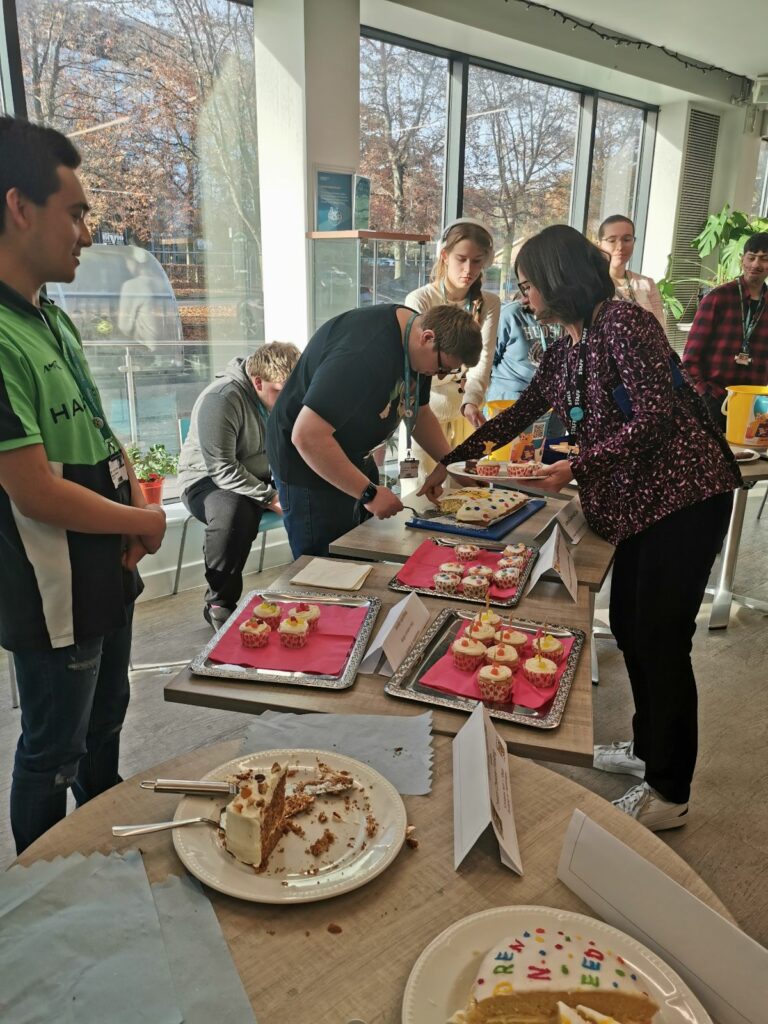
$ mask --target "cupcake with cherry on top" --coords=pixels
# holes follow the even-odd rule
[[[240,624],[239,629],[240,638],[243,646],[250,648],[262,648],[267,646],[272,630],[264,621],[253,618],[250,619]]]
[[[494,702],[505,702],[511,698],[513,685],[513,673],[510,667],[500,664],[483,665],[478,674],[477,683],[482,699]]]
[[[459,670],[473,672],[484,662],[486,648],[482,643],[465,635],[455,640],[451,646],[451,651],[454,664]]]
[[[273,602],[263,600],[253,608],[251,612],[251,617],[264,622],[273,630],[277,629],[280,623],[281,615],[281,610],[279,605]]]
[[[280,623],[278,630],[280,642],[283,647],[296,649],[305,647],[309,631],[309,626],[307,622],[302,620],[295,616],[289,616]]]
[[[465,635],[479,641],[485,646],[491,646],[494,641],[495,630],[493,625],[489,623],[481,621],[480,615],[466,627]]]
[[[513,670],[518,667],[519,661],[519,655],[515,648],[510,644],[497,643],[486,649],[486,658],[489,663],[505,665]]]
[[[320,609],[317,605],[301,602],[289,610],[289,615],[297,618],[307,623],[310,632],[314,632],[318,629],[320,616]]]

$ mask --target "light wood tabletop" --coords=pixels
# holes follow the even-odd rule
[[[371,519],[333,541],[330,546],[331,553],[342,557],[384,560],[401,563],[406,561],[427,537],[448,535],[410,528],[405,525],[413,515],[409,510],[385,520]],[[599,591],[609,571],[615,552],[614,546],[587,529],[580,541],[571,547],[578,582],[594,592]],[[530,543],[567,504],[578,499],[570,497],[548,496],[541,494],[536,496],[545,498],[548,504],[508,534],[504,541]],[[417,508],[429,506],[423,500],[410,496],[406,499]]]
[[[256,714],[268,709],[281,711],[362,714],[421,714],[429,707],[433,712],[433,729],[439,734],[454,735],[466,721],[466,712],[391,697],[384,693],[385,676],[360,673],[353,686],[343,691],[222,679],[193,674],[186,666],[165,686],[164,694],[167,701]],[[541,582],[530,597],[524,597],[512,614],[551,624],[571,626],[585,631],[586,638],[560,725],[554,729],[543,729],[502,722],[496,724],[510,751],[522,756],[578,765],[591,765],[593,754],[592,688],[590,663],[591,641],[591,618],[589,592],[580,586],[577,601],[573,603],[562,584]],[[378,597],[383,603],[373,635],[389,609],[404,596],[389,590],[387,584],[396,571],[396,566],[376,562],[360,593]],[[290,587],[290,581],[311,559],[303,557],[290,565],[269,589],[279,591]],[[430,623],[445,606],[472,607],[449,599],[422,598],[430,613]]]
[[[433,737],[434,759],[433,790],[429,796],[404,797],[409,822],[414,825],[418,848],[404,847],[389,868],[362,888],[326,901],[301,905],[263,905],[241,901],[206,889],[259,1024],[343,1024],[354,1019],[373,1024],[400,1024],[402,995],[410,972],[421,951],[448,926],[473,913],[508,905],[541,905],[595,915],[555,877],[559,853],[572,812],[577,807],[730,921],[725,906],[689,866],[653,834],[586,789],[529,761],[510,758],[516,824],[524,870],[522,878],[501,866],[496,842],[486,833],[456,872],[453,867],[453,833],[451,743],[446,737]],[[197,750],[144,771],[76,810],[27,849],[18,860],[24,864],[68,854],[140,848],[149,879],[154,882],[185,871],[175,853],[169,831],[118,840],[111,835],[112,824],[170,820],[181,797],[139,789],[141,777],[197,778],[240,754],[240,739]]]

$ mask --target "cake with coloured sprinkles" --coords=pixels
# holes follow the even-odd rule
[[[272,631],[269,625],[262,620],[252,618],[240,624],[239,629],[240,638],[243,645],[250,648],[261,648],[267,645]]]
[[[528,550],[525,544],[521,543],[507,545],[502,552],[502,557],[526,556]]]
[[[307,623],[310,632],[314,632],[318,629],[321,612],[318,605],[301,602],[289,610],[289,616],[293,616]]]
[[[307,622],[295,616],[289,616],[280,623],[278,630],[281,646],[288,648],[301,648],[305,646],[309,630],[309,626]]]
[[[447,562],[439,565],[438,569],[440,573],[443,573],[457,575],[461,577],[464,574],[465,568],[463,564],[459,562]]]
[[[520,577],[520,568],[507,567],[497,569],[493,577],[494,582],[500,589],[510,589],[515,587],[519,581]]]
[[[644,990],[642,980],[620,956],[611,951],[609,942],[597,942],[586,932],[579,934],[562,930],[556,924],[549,927],[532,927],[502,940],[485,956],[477,972],[466,1009],[458,1012],[450,1020],[454,1024],[562,1024],[558,1002],[573,1010],[578,1007],[606,1015],[620,1024],[650,1024],[659,1007]]]
[[[287,769],[275,762],[270,770],[258,773],[248,771],[235,776],[239,792],[226,807],[225,847],[237,860],[254,866],[258,872],[265,870],[270,855],[281,836],[285,805],[285,788]]]
[[[488,578],[480,575],[466,575],[462,581],[462,589],[464,596],[473,599],[483,599],[489,590],[490,583]]]
[[[466,570],[468,575],[482,576],[490,580],[492,578],[494,571],[491,567],[479,563],[470,565]]]
[[[263,600],[253,607],[251,613],[251,617],[263,621],[273,629],[277,629],[280,623],[281,613],[280,606],[276,603]]]
[[[453,573],[437,572],[433,577],[433,584],[434,588],[438,593],[449,594],[454,594],[457,590],[461,582],[461,575]]]
[[[455,554],[458,560],[462,562],[467,562],[476,558],[480,552],[479,546],[472,544],[458,544],[455,549]]]

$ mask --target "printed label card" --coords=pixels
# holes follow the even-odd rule
[[[362,661],[360,667],[361,671],[370,673],[377,672],[388,677],[398,669],[408,651],[425,626],[429,618],[428,609],[415,593],[411,593],[391,608]]]
[[[532,572],[526,594],[532,590],[545,573],[553,573],[559,578],[566,588],[573,601],[577,600],[578,583],[573,558],[561,528],[556,524],[550,536],[540,549],[539,555]]]

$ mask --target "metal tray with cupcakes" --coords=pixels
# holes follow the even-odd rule
[[[446,596],[456,600],[474,603],[485,603],[502,608],[514,608],[520,600],[539,551],[538,547],[521,543],[506,545],[482,545],[470,542],[452,541],[441,538],[429,538],[421,544],[389,582],[389,588],[399,592],[414,592],[428,596]]]
[[[384,688],[390,696],[473,712],[478,700],[482,700],[493,718],[542,729],[552,729],[559,726],[585,639],[584,630],[519,618],[506,618],[488,609],[473,616],[463,610],[446,608],[440,612],[431,626],[423,633]]]

